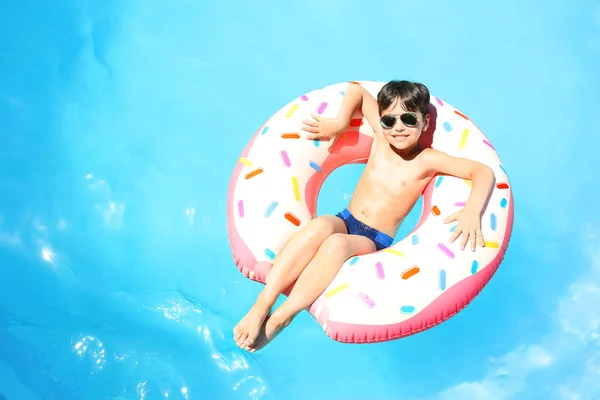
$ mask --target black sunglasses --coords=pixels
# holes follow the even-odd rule
[[[382,116],[380,120],[381,126],[385,129],[392,129],[396,123],[398,117],[402,122],[402,123],[408,127],[412,127],[416,126],[418,122],[418,118],[416,113],[407,112],[400,115],[393,115],[391,114]]]

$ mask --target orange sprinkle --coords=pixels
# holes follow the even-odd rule
[[[440,211],[438,207],[437,206],[433,206],[431,210],[432,212],[435,216],[439,216],[441,212]]]
[[[349,81],[350,84],[353,84],[360,85],[360,83],[356,81]]]
[[[281,134],[281,137],[285,139],[299,139],[300,137],[301,136],[297,133],[285,133]]]
[[[285,214],[285,218],[293,224],[293,225],[298,226],[300,225],[300,221],[296,216],[289,212],[286,212]]]
[[[350,127],[358,127],[363,125],[363,120],[362,118],[358,118],[356,119],[352,119],[349,124]]]
[[[509,185],[508,184],[503,182],[504,183],[499,183],[495,186],[499,189],[508,189],[509,187]]]
[[[469,119],[468,117],[457,110],[453,111],[458,115],[468,120]]]
[[[420,272],[420,268],[416,265],[405,271],[401,274],[401,278],[405,280],[408,279],[413,276]]]
[[[263,171],[263,169],[262,168],[258,168],[254,170],[245,175],[245,179],[249,179],[262,173]]]

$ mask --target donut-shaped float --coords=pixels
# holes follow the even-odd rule
[[[424,191],[422,213],[416,228],[406,237],[384,250],[348,259],[330,285],[309,309],[329,337],[340,342],[359,343],[384,341],[404,337],[432,327],[454,315],[466,306],[490,280],[504,257],[511,236],[513,217],[513,196],[507,174],[493,146],[482,132],[468,117],[446,102],[432,95],[430,128],[421,136],[422,144],[455,156],[473,159],[489,166],[495,172],[496,184],[482,217],[482,232],[487,244],[474,251],[460,249],[460,240],[448,243],[453,225],[443,223],[445,217],[459,211],[470,194],[470,181],[450,176],[435,176]],[[231,177],[227,206],[227,225],[234,261],[243,274],[253,280],[264,283],[273,261],[290,237],[316,215],[317,196],[326,177],[335,169],[346,164],[367,162],[374,132],[357,109],[349,126],[329,151],[325,142],[308,140],[300,129],[301,122],[315,112],[326,117],[334,117],[340,107],[344,91],[351,84],[360,84],[375,97],[385,82],[364,81],[336,84],[302,95],[274,114],[255,134],[244,149]]]

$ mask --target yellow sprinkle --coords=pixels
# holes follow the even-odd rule
[[[405,255],[400,251],[394,249],[388,248],[383,251],[388,252],[397,256],[402,257]]]
[[[292,177],[292,182],[294,193],[295,199],[296,201],[300,201],[300,191],[298,181],[296,177]]]
[[[463,182],[469,186],[470,187],[472,187],[472,182],[470,180],[464,179],[463,178]]]
[[[349,283],[345,283],[331,290],[324,295],[326,296],[324,297],[329,298],[345,290],[349,287]]]
[[[285,117],[289,119],[291,117],[298,107],[298,104],[294,104]]]
[[[465,146],[467,138],[469,133],[469,129],[467,128],[466,127],[463,131],[458,147],[462,149]]]
[[[252,167],[253,163],[251,161],[244,157],[241,157],[239,160],[241,163],[249,167]]]
[[[499,246],[500,245],[496,242],[492,242],[486,241],[485,243],[485,247],[492,248],[498,248]]]

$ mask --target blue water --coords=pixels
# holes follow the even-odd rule
[[[57,399],[477,399],[598,399],[600,395],[600,221],[598,111],[600,107],[600,1],[393,1],[187,1],[183,0],[81,1],[1,0],[0,10],[0,393],[8,400]],[[232,262],[225,226],[226,189],[234,165],[248,138],[270,115],[298,95],[320,87],[347,80],[385,80],[398,78],[422,81],[435,94],[467,113],[490,138],[508,171],[515,193],[516,215],[513,237],[505,261],[494,278],[469,307],[442,325],[405,339],[373,345],[345,345],[329,340],[309,314],[304,313],[265,350],[251,355],[235,347],[230,332],[262,286],[243,277]],[[323,187],[318,213],[336,212],[344,207],[362,168],[350,165],[335,172]],[[419,216],[416,210],[402,233],[408,232]]]

